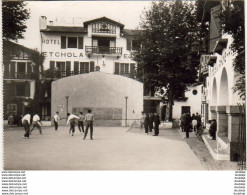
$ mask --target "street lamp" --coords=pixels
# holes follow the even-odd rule
[[[68,120],[67,112],[68,114],[68,102],[69,96],[65,96],[66,100],[66,117]]]
[[[127,102],[128,96],[125,96],[126,102],[126,110],[125,123],[126,128],[127,126]]]

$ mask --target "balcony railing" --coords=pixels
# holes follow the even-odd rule
[[[34,79],[35,77],[35,73],[31,72],[4,72],[4,79],[29,79],[27,80]]]
[[[111,34],[116,34],[116,29],[111,29],[97,28],[92,28],[92,33],[96,33]]]
[[[86,46],[86,53],[89,54],[106,54],[121,55],[122,53],[122,47],[112,47],[96,46]]]

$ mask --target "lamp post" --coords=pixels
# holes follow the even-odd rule
[[[126,128],[127,126],[127,102],[128,96],[125,96],[126,102],[126,110],[125,123]]]
[[[68,114],[68,102],[69,96],[65,96],[66,100],[66,117],[68,120],[67,112]]]

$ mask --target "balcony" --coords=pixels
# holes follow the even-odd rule
[[[226,38],[221,38],[223,37],[220,38],[217,40],[213,49],[213,51],[221,55],[224,48],[225,49],[227,47],[228,39]]]
[[[112,55],[118,55],[116,56],[122,55],[122,47],[112,47],[96,46],[86,46],[86,54],[99,54],[103,55],[101,54]]]
[[[27,80],[31,80],[35,79],[35,73],[31,72],[5,72],[4,75],[4,79],[20,79]]]

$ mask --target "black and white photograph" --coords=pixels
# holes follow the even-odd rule
[[[168,1],[2,1],[2,8],[3,116],[3,170],[47,170],[112,171],[120,170],[200,171],[246,170],[246,164],[245,51],[245,32],[244,1],[220,0],[216,1],[206,0],[185,1],[176,0]]]

